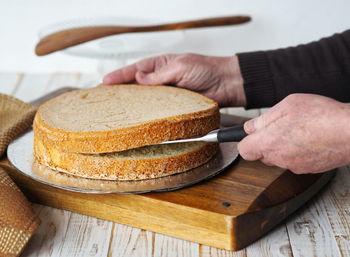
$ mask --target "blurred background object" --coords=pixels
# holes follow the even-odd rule
[[[140,22],[137,24],[133,25],[128,22],[122,22],[126,25],[119,25],[122,23],[120,22],[107,21],[98,23],[88,22],[85,24],[76,24],[72,21],[70,26],[66,28],[59,28],[56,30],[41,37],[35,48],[35,53],[39,56],[43,56],[58,51],[95,40],[116,35],[135,33],[139,34],[141,33],[147,35],[145,32],[159,32],[201,28],[236,25],[246,23],[252,19],[248,16],[236,16],[225,16],[213,17],[168,23],[158,23]],[[169,40],[166,39],[162,41],[169,41]]]
[[[54,1],[34,0],[30,1],[20,0],[0,1],[1,16],[0,21],[2,36],[0,42],[0,71],[29,72],[82,72],[93,73],[99,70],[101,73],[108,72],[112,67],[116,67],[133,62],[147,55],[153,55],[168,51],[173,53],[186,52],[224,56],[240,52],[271,49],[301,44],[348,29],[350,25],[348,13],[350,2],[346,0],[305,1],[299,0],[286,2],[274,0],[259,1],[229,0],[212,1],[208,0],[197,1],[193,0],[184,0],[170,1],[153,0],[145,1],[139,0],[119,1],[103,0],[97,1],[69,0]],[[114,19],[125,22],[129,21],[162,22],[170,22],[209,17],[245,14],[252,16],[252,22],[243,25],[224,27],[189,30],[182,32],[161,32],[165,35],[144,34],[142,40],[133,34],[121,35],[80,48],[73,52],[74,56],[65,54],[61,52],[38,58],[33,51],[38,39],[38,34],[45,28],[73,20],[102,19]],[[96,50],[96,46],[106,52],[116,51],[116,59],[102,60],[96,56],[92,58],[81,58],[81,56],[91,55],[91,49]],[[135,45],[142,50],[142,54],[134,54],[127,48]],[[163,37],[160,41],[155,37]],[[75,49],[70,49],[70,54]],[[159,46],[157,42],[163,42]]]

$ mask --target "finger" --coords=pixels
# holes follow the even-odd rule
[[[282,101],[274,106],[264,113],[257,117],[253,119],[246,121],[244,125],[244,128],[247,134],[251,134],[264,128],[265,128],[283,116],[286,108]]]
[[[244,129],[247,134],[251,134],[255,132],[255,120],[256,118],[249,120],[244,123]]]
[[[249,135],[242,140],[238,145],[238,150],[243,159],[250,161],[258,160],[264,157],[260,146],[260,133],[258,133],[256,134]]]
[[[173,58],[173,55],[162,55],[160,56],[152,57],[144,59],[131,65],[125,67],[112,72],[106,75],[103,79],[103,83],[106,84],[115,84],[131,82],[136,80],[136,76],[137,72],[150,73],[163,66],[172,58]]]
[[[278,116],[278,112],[270,111],[270,110],[256,118],[249,120],[244,124],[244,128],[247,133],[247,134],[251,134],[264,128],[265,128],[274,121],[278,119],[279,115]]]
[[[259,160],[267,166],[275,166],[271,161],[266,159],[267,158],[263,158]]]
[[[175,84],[178,82],[178,78],[181,77],[180,73],[177,68],[172,67],[169,65],[167,65],[155,71],[150,73],[146,73],[141,71],[137,72],[136,77],[137,82],[141,84],[151,85],[162,84]]]
[[[171,55],[161,55],[159,56],[146,58],[140,61],[135,64],[138,72],[139,71],[146,73],[150,73],[155,71],[166,65],[171,57]]]
[[[112,72],[104,76],[103,80],[103,84],[107,85],[116,84],[120,84],[130,82],[134,80],[135,80],[135,76],[137,71],[136,64],[131,64],[133,65],[130,65]]]

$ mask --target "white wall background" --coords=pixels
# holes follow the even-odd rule
[[[34,47],[38,39],[38,31],[45,26],[71,19],[93,17],[126,17],[164,21],[173,21],[204,17],[239,14],[247,14],[252,16],[253,21],[246,25],[208,29],[191,30],[185,33],[185,42],[170,50],[174,52],[194,52],[212,55],[231,55],[237,52],[270,49],[300,44],[324,37],[350,28],[350,0],[293,0],[289,1],[269,0],[260,1],[234,0],[175,0],[171,1],[161,0],[101,0],[97,1],[79,0],[59,0],[55,1],[35,0],[0,0],[0,72],[14,71],[27,72],[51,72],[62,71],[95,72],[102,62],[95,59],[75,57],[62,53],[57,53],[44,57],[37,57],[34,53]]]

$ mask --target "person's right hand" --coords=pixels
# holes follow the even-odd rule
[[[313,94],[291,94],[260,116],[248,121],[244,125],[245,131],[249,134],[238,145],[238,149],[240,154],[244,159],[249,161],[260,160],[267,165],[272,165],[287,169],[297,174],[316,173],[324,172],[350,163],[350,125],[350,106],[327,97]]]
[[[168,54],[142,60],[136,63],[112,72],[106,75],[103,80],[103,84],[118,84],[134,82],[147,85],[166,84],[174,85],[196,91],[218,102],[220,106],[245,106],[246,102],[243,86],[243,81],[240,70],[237,56],[227,57],[212,57],[193,54]]]

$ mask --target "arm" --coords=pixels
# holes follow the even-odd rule
[[[168,55],[150,58],[111,73],[103,79],[106,84],[131,82],[136,81],[142,84],[172,84],[200,92],[216,100],[223,106],[245,106],[249,108],[271,106],[282,100],[281,102],[259,117],[245,123],[245,130],[249,135],[239,143],[238,148],[242,157],[248,160],[260,160],[268,165],[274,165],[287,168],[297,173],[322,172],[346,164],[350,162],[350,149],[345,142],[350,142],[350,107],[344,104],[329,98],[317,95],[307,94],[291,94],[299,92],[321,94],[343,101],[350,101],[350,30],[341,34],[312,43],[296,47],[263,52],[244,53],[231,57],[209,57],[189,54],[181,55]]]
[[[273,106],[289,94],[296,93],[312,93],[327,96],[343,102],[350,102],[350,30],[342,33],[307,44],[283,49],[238,54],[239,63],[244,82],[244,88],[247,101],[246,108],[253,108]]]

